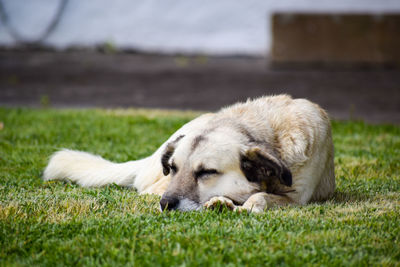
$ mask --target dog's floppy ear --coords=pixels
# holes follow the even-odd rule
[[[180,135],[173,141],[167,144],[166,148],[165,149],[161,158],[161,161],[163,169],[163,173],[166,177],[170,172],[170,169],[171,167],[169,163],[169,160],[173,154],[175,150],[176,145],[184,136],[185,135]]]
[[[241,155],[241,169],[245,175],[247,179],[251,182],[262,182],[275,177],[278,178],[281,183],[287,186],[292,186],[292,175],[289,169],[283,164],[281,160],[269,153],[265,150],[258,147],[254,147],[249,149]]]

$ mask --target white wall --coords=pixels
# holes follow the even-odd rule
[[[257,55],[266,53],[270,43],[269,16],[275,10],[286,11],[290,10],[301,11],[334,12],[334,11],[379,13],[400,11],[400,0],[268,0],[166,0],[69,0],[65,13],[59,25],[53,34],[47,39],[46,43],[61,49],[72,45],[89,46],[110,42],[118,47],[127,48],[135,48],[148,51],[165,52],[201,52],[215,54],[244,54]],[[2,0],[14,26],[20,34],[33,39],[42,32],[51,19],[58,5],[59,0]],[[13,45],[14,41],[4,29],[4,25],[0,25],[0,45]]]

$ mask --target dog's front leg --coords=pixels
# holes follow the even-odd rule
[[[246,211],[258,213],[265,211],[268,208],[275,206],[284,206],[293,203],[293,202],[289,197],[282,195],[278,195],[270,194],[263,192],[258,193],[254,194],[247,199],[245,203],[241,206],[236,207],[235,210],[242,211]]]

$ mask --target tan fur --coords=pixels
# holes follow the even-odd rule
[[[54,155],[44,173],[44,179],[67,179],[85,186],[99,186],[113,182],[126,186],[134,186],[139,192],[162,195],[164,203],[179,198],[179,204],[176,208],[180,210],[200,209],[204,205],[209,208],[227,198],[230,205],[234,202],[241,205],[235,208],[259,212],[272,205],[305,204],[311,201],[327,199],[335,190],[334,166],[333,159],[334,155],[329,118],[325,111],[318,106],[305,99],[293,99],[285,94],[278,96],[264,97],[227,107],[216,113],[203,115],[186,124],[169,138],[153,155],[145,159],[121,164],[112,163],[83,152],[61,151]],[[248,155],[249,159],[255,158],[254,153],[261,153],[271,162],[277,166],[285,166],[291,172],[293,184],[289,187],[282,185],[274,178],[267,183],[258,183],[248,179],[241,168],[241,155]],[[80,160],[75,160],[72,153],[79,153]],[[196,174],[201,174],[205,170],[207,174],[197,178]],[[265,193],[265,184],[271,187],[267,191],[272,193]],[[163,155],[166,164],[163,168],[161,161]],[[217,173],[208,173],[213,169]],[[177,166],[177,172],[172,171]],[[165,171],[169,173],[164,177]]]

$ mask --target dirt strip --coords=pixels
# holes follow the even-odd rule
[[[232,57],[216,57],[196,56],[190,57],[135,54],[105,54],[93,52],[66,52],[62,53],[48,52],[0,51],[0,106],[33,106],[50,105],[56,107],[137,107],[204,110],[215,110],[223,106],[252,97],[264,95],[286,93],[296,97],[304,97],[316,102],[329,111],[332,117],[339,119],[361,119],[374,123],[391,123],[400,124],[400,69],[320,69],[316,68],[281,70],[269,67],[265,58]]]

